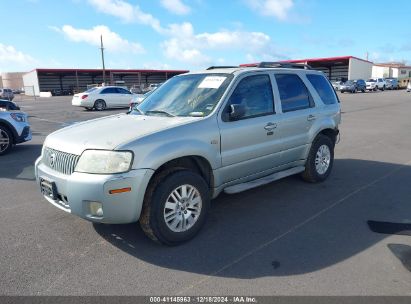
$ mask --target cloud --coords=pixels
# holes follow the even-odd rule
[[[37,62],[34,58],[29,55],[17,50],[14,46],[4,44],[0,43],[0,69],[5,70],[10,68],[15,68],[16,65],[20,68],[27,68],[33,66]]]
[[[171,37],[163,42],[162,46],[165,56],[171,59],[192,64],[196,66],[202,66],[214,63],[218,63],[218,59],[214,60],[209,56],[203,53],[209,51],[218,51],[227,50],[239,52],[246,52],[249,54],[247,58],[261,58],[265,60],[271,59],[285,58],[285,56],[281,55],[267,34],[260,32],[234,31],[224,30],[212,33],[202,33],[196,34],[191,23],[186,23],[180,24],[173,24],[169,26],[168,33]]]
[[[248,54],[254,58],[286,58],[276,47],[267,34],[260,32],[251,32],[245,31],[240,28],[232,31],[226,30],[222,30],[215,32],[196,33],[191,23],[187,22],[162,26],[159,20],[152,15],[142,11],[138,5],[133,5],[123,0],[88,0],[88,2],[100,12],[116,17],[124,22],[131,23],[139,23],[150,27],[160,34],[166,37],[161,44],[164,56],[169,59],[195,66],[203,66],[218,63],[220,55],[214,59],[209,53],[225,50],[234,51],[238,53]],[[254,1],[248,0],[243,0],[249,2],[257,9],[265,10],[265,14],[274,14],[278,19],[286,19],[289,10],[293,7],[293,0],[258,0]],[[178,0],[161,0],[161,4],[169,9],[173,9],[175,13],[186,13],[191,9]]]
[[[179,15],[185,15],[189,13],[190,13],[191,10],[189,6],[185,5],[181,0],[161,0],[161,5],[170,12]]]
[[[88,0],[89,3],[100,12],[103,13],[114,16],[120,19],[124,22],[129,23],[139,23],[144,25],[151,26],[155,31],[160,32],[164,30],[161,26],[159,20],[151,15],[142,11],[138,5],[134,5],[134,6],[127,2],[120,0]]]
[[[142,45],[136,42],[131,42],[123,38],[116,33],[111,31],[107,26],[101,25],[96,26],[90,29],[77,29],[70,25],[65,25],[61,28],[55,27],[49,27],[58,32],[63,34],[66,38],[70,40],[78,43],[83,42],[93,46],[100,47],[100,36],[103,35],[103,40],[104,46],[109,52],[124,53],[128,53],[130,52],[136,54],[144,53],[145,51]]]
[[[293,0],[245,0],[248,6],[262,15],[267,16],[272,16],[276,17],[279,21],[284,21],[288,19],[290,10],[295,6]]]

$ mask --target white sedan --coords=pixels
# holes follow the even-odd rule
[[[86,108],[88,110],[95,109],[99,111],[109,108],[117,108],[128,107],[132,98],[133,94],[129,91],[121,87],[109,86],[103,87],[95,87],[88,90],[82,93],[76,94],[73,97],[72,101],[72,105]]]

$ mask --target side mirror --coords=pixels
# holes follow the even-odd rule
[[[245,106],[242,104],[231,104],[230,106],[229,117],[232,122],[241,118],[245,115],[246,109],[245,111]]]

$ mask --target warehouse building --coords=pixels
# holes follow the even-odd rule
[[[332,81],[343,80],[362,79],[366,80],[370,78],[372,74],[373,63],[367,60],[352,56],[344,56],[340,57],[318,58],[295,60],[287,60],[281,62],[291,63],[295,63],[306,64],[310,65],[313,69],[321,71],[325,73],[328,78]]]
[[[62,95],[70,94],[84,91],[90,86],[104,83],[102,69],[35,69],[23,75],[23,81],[26,92],[26,95],[40,95],[40,92],[57,92]],[[105,85],[117,85],[126,86],[129,88],[138,88],[142,89],[147,87],[153,83],[161,83],[176,75],[189,72],[185,70],[129,70],[105,69]]]
[[[406,87],[411,80],[411,66],[407,66],[402,63],[378,63],[373,66],[372,73],[372,77],[379,78],[397,78],[399,82],[399,87]]]

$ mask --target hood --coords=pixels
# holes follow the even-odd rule
[[[100,149],[113,150],[118,146],[129,141],[140,138],[153,133],[198,120],[198,118],[188,117],[169,117],[153,116],[133,115],[119,114],[79,123],[67,127],[59,130],[51,134],[47,137],[44,145],[53,149],[73,154],[80,155],[85,149]]]

